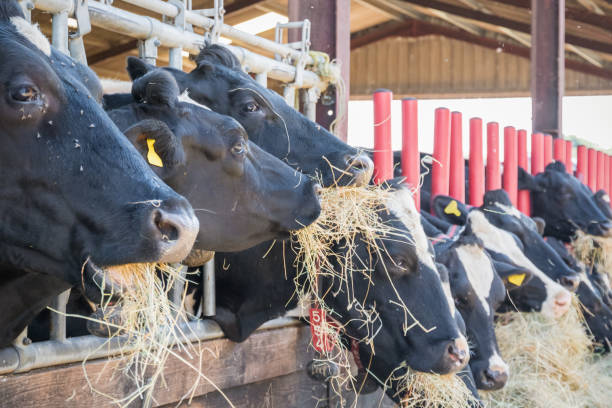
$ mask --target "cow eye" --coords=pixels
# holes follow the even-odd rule
[[[249,102],[243,106],[243,111],[251,113],[259,111],[260,107],[254,102]]]
[[[29,102],[37,100],[39,97],[39,93],[37,89],[33,86],[29,85],[24,85],[14,88],[11,92],[11,97],[15,100],[21,102]]]
[[[234,145],[231,150],[234,155],[241,155],[245,154],[246,150],[246,146],[244,142],[239,142]]]
[[[467,306],[468,304],[468,299],[465,297],[461,296],[459,297],[455,297],[455,305],[459,308],[463,308]]]

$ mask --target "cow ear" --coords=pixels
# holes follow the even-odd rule
[[[530,174],[525,170],[521,167],[518,167],[518,189],[520,190],[537,191],[541,191],[541,187],[537,183],[535,177]]]
[[[493,263],[496,271],[498,275],[502,280],[507,290],[510,290],[518,288],[530,281],[532,277],[532,273],[528,270],[515,265],[497,261],[494,260]]]
[[[173,108],[178,100],[179,94],[179,88],[177,82],[171,74],[163,70],[155,70],[148,73],[134,81],[132,87],[132,96],[137,101],[146,103],[152,105],[164,105]]]
[[[536,224],[537,232],[542,236],[544,235],[545,227],[546,227],[546,223],[544,219],[539,217],[532,217],[532,219],[535,223]]]
[[[127,65],[126,69],[132,81],[139,78],[143,76],[148,72],[156,69],[155,66],[148,63],[137,57],[131,56],[127,58]]]
[[[182,146],[173,133],[164,122],[152,119],[147,119],[137,123],[124,131],[125,135],[130,141],[139,151],[151,167],[162,178],[178,166],[185,163],[185,156]]]
[[[434,214],[438,217],[452,224],[459,225],[465,225],[467,220],[468,208],[462,203],[448,196],[439,195],[434,198],[433,203]]]

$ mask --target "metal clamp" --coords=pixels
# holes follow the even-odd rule
[[[149,63],[155,65],[158,54],[158,47],[162,44],[156,37],[152,37],[145,40],[139,40],[138,45],[139,57]]]
[[[289,63],[294,62],[296,70],[294,81],[285,85],[284,91],[284,98],[290,106],[296,107],[295,92],[295,88],[301,88],[303,84],[304,71],[310,48],[310,35],[311,25],[309,20],[307,19],[302,21],[285,23],[277,23],[275,30],[275,40],[278,44],[283,42],[283,34],[284,30],[295,29],[301,29],[301,37],[299,41],[288,43],[286,45],[301,52],[296,61],[284,61],[280,55],[275,54],[275,59]]]
[[[77,28],[75,32],[69,34],[68,44],[70,55],[76,60],[86,65],[87,65],[87,60],[83,40],[83,36],[91,32],[92,28],[90,18],[88,6],[88,0],[74,0],[75,7],[74,8],[74,17],[77,22]]]

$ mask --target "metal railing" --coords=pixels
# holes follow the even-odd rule
[[[215,0],[215,8],[206,10],[191,10],[191,0],[123,0],[128,3],[161,15],[163,20],[137,14],[112,6],[112,0],[97,1],[91,0],[19,0],[28,21],[34,8],[52,14],[52,45],[60,51],[87,65],[83,37],[90,32],[92,25],[139,40],[138,44],[139,56],[154,64],[157,58],[157,48],[161,46],[170,48],[169,65],[182,70],[183,50],[196,55],[206,41],[218,41],[220,35],[275,54],[276,60],[236,46],[227,46],[237,57],[245,71],[256,74],[255,80],[265,87],[269,78],[286,83],[285,98],[290,105],[295,105],[295,89],[304,89],[301,97],[305,113],[311,120],[315,119],[316,103],[321,92],[329,85],[314,72],[306,70],[306,66],[314,62],[309,53],[310,24],[308,20],[278,25],[276,30],[277,42],[241,31],[223,22],[223,0]],[[51,313],[50,330],[50,340],[31,343],[27,337],[27,329],[15,340],[12,346],[0,350],[0,374],[25,372],[33,369],[111,356],[131,351],[124,338],[118,337],[109,340],[90,335],[71,338],[66,338],[66,307],[70,293],[69,289],[58,296],[51,306],[60,313]],[[209,317],[215,315],[215,284],[214,259],[202,267],[202,316]],[[219,325],[210,320],[196,320],[184,324],[183,331],[189,334],[185,341],[208,340],[224,337]],[[298,28],[302,30],[302,41],[282,45],[282,29]],[[260,329],[271,329],[300,324],[297,320],[289,318],[279,318],[266,323]],[[177,302],[183,289],[178,287],[173,290],[173,301]],[[206,36],[195,33],[190,26],[204,28]]]

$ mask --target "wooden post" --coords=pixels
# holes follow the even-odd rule
[[[565,35],[565,0],[531,0],[531,36],[532,40],[531,53],[531,85],[532,107],[532,122],[533,132],[539,132],[551,134],[556,138],[562,136],[562,99],[564,91]]]
[[[338,95],[337,89],[335,101],[330,105],[324,105],[319,101],[316,114],[317,122],[328,129],[339,111],[345,113],[336,126],[340,139],[347,141],[348,116],[348,102],[350,86],[349,74],[350,70],[350,0],[289,0],[288,5],[289,21],[301,21],[307,18],[311,23],[311,49],[327,53],[333,59],[340,61],[342,77],[345,83],[346,95]],[[290,42],[297,41],[298,35],[297,30],[290,30],[288,38]],[[339,100],[343,105],[342,107],[338,105]]]

